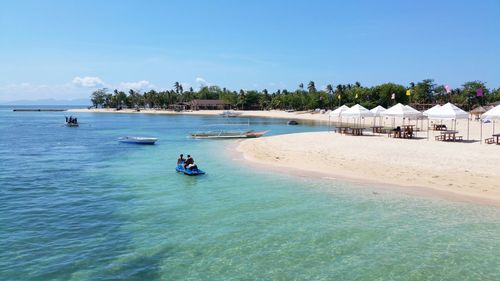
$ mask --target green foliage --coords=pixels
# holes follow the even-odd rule
[[[358,103],[367,108],[372,108],[378,105],[389,107],[397,103],[430,104],[452,102],[465,109],[471,108],[491,102],[500,101],[500,89],[487,89],[484,82],[478,81],[472,81],[464,83],[461,88],[453,89],[450,94],[446,92],[444,85],[436,85],[432,79],[426,79],[417,83],[410,82],[411,96],[406,96],[406,86],[393,83],[386,83],[370,87],[364,87],[358,82],[351,84],[339,84],[335,87],[331,84],[327,85],[324,90],[318,90],[314,82],[310,81],[307,85],[307,91],[304,90],[304,84],[300,83],[297,90],[291,92],[285,89],[270,93],[266,88],[261,91],[249,90],[232,91],[216,86],[206,86],[197,91],[191,88],[185,92],[180,82],[175,82],[172,90],[159,91],[151,90],[142,94],[134,90],[129,90],[128,95],[122,91],[115,90],[110,94],[107,89],[101,89],[94,91],[91,95],[91,102],[96,107],[128,107],[165,108],[178,102],[189,102],[195,99],[222,99],[234,108],[249,110],[280,109],[309,110],[319,108],[332,109],[343,104],[350,106]],[[484,97],[477,97],[476,92],[477,88],[483,88]],[[391,99],[394,93],[395,99]]]

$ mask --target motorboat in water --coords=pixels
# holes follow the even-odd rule
[[[295,120],[291,120],[287,122],[287,125],[299,125],[299,123]]]
[[[230,110],[225,110],[227,111],[223,111],[220,115],[220,116],[225,117],[237,117],[241,115],[241,113]]]
[[[268,132],[266,131],[257,132],[253,130],[239,131],[230,131],[221,130],[217,131],[211,131],[199,132],[191,133],[191,137],[199,139],[224,139],[245,138],[255,138],[263,136],[263,135]]]
[[[158,140],[157,138],[147,137],[128,136],[126,136],[118,139],[118,141],[123,143],[138,144],[153,145]]]
[[[184,163],[182,162],[176,166],[176,171],[179,172],[183,173],[186,175],[192,176],[201,175],[205,174],[205,172],[200,169],[199,170],[197,166],[192,167],[184,168]]]

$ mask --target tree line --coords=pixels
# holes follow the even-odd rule
[[[418,107],[428,107],[434,104],[440,104],[451,102],[466,110],[500,100],[500,88],[494,89],[485,88],[485,83],[480,81],[472,81],[464,83],[461,87],[452,89],[447,86],[435,84],[433,79],[426,79],[417,83],[411,83],[407,86],[393,83],[386,83],[370,87],[363,86],[358,82],[351,84],[339,84],[335,87],[330,83],[323,89],[317,89],[315,82],[311,80],[306,86],[301,82],[295,90],[279,89],[270,93],[267,89],[260,90],[245,90],[233,91],[217,86],[205,86],[196,91],[191,87],[186,91],[178,81],[174,84],[171,90],[158,91],[154,90],[143,92],[131,89],[127,93],[116,89],[111,92],[105,88],[94,91],[91,95],[91,101],[94,107],[115,108],[142,108],[165,109],[172,105],[179,103],[187,103],[195,99],[219,99],[225,101],[231,108],[245,110],[287,109],[300,110],[309,110],[318,108],[331,109],[343,104],[350,106],[358,103],[368,108],[372,108],[378,105],[388,107],[396,103],[409,104]]]

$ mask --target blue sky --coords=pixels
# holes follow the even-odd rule
[[[358,81],[368,86],[386,82],[394,82],[403,84],[433,77],[437,82],[457,87],[467,80],[483,80],[489,88],[500,87],[500,0],[468,1],[464,0],[406,1],[387,0],[319,1],[251,0],[245,1],[216,0],[210,1],[18,1],[0,2],[0,101],[49,98],[66,99],[87,97],[97,87],[151,89],[171,88],[175,81],[197,88],[206,84],[236,89],[296,89],[298,84],[314,80],[319,88],[327,84],[352,83]]]

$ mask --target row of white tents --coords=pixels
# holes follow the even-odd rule
[[[366,117],[387,117],[413,119],[426,118],[429,120],[452,120],[465,119],[469,120],[469,113],[459,108],[452,103],[448,103],[442,106],[441,105],[437,105],[423,112],[421,112],[409,106],[399,103],[387,109],[386,109],[380,105],[370,110],[358,104],[355,105],[350,108],[344,105],[330,112],[328,117],[344,118],[357,118],[361,120]],[[500,119],[500,105],[499,105],[481,115],[481,119],[493,120]],[[467,140],[468,138],[469,132],[467,132]]]

